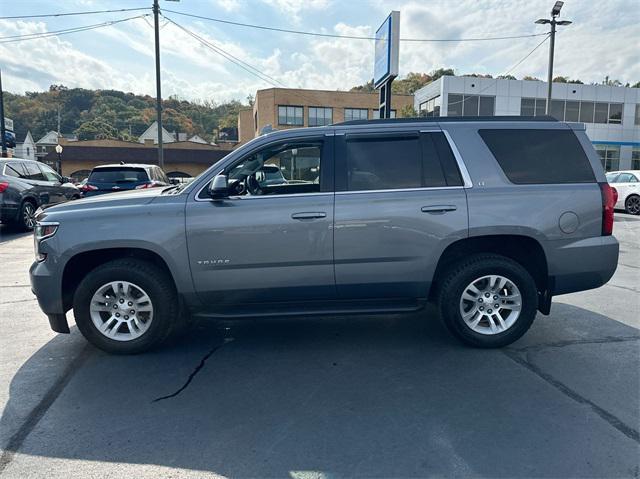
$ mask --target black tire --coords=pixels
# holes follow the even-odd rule
[[[21,205],[18,215],[17,220],[17,225],[21,230],[26,231],[33,231],[35,224],[35,214],[37,207],[33,202],[29,200],[25,200]]]
[[[441,285],[438,291],[437,300],[441,318],[449,331],[462,342],[468,345],[481,348],[499,348],[510,344],[517,340],[529,329],[535,318],[537,309],[537,290],[535,282],[529,273],[518,263],[506,257],[494,254],[477,254],[454,264],[444,272]],[[500,275],[510,280],[520,290],[521,300],[521,309],[520,314],[512,325],[504,331],[489,335],[474,331],[463,319],[460,310],[460,302],[466,287],[475,280],[487,275]]]
[[[626,198],[625,203],[625,212],[629,214],[636,215],[640,215],[640,196],[636,195],[631,195]]]
[[[73,306],[74,314],[77,326],[85,338],[95,346],[109,353],[116,354],[137,354],[157,347],[165,341],[172,331],[173,327],[177,322],[179,311],[179,303],[177,293],[172,280],[163,270],[148,262],[132,258],[111,261],[95,268],[81,282],[74,295]],[[126,281],[141,287],[149,297],[153,306],[153,318],[147,330],[139,337],[126,341],[120,341],[108,338],[98,330],[92,320],[89,308],[92,297],[100,287],[112,281]]]

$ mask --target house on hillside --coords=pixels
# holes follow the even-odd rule
[[[50,153],[55,152],[55,147],[59,142],[61,138],[69,142],[77,141],[78,137],[74,134],[66,133],[61,134],[52,130],[47,133],[36,142],[36,149],[35,154],[37,159],[46,163],[51,167],[55,169],[55,161],[51,163],[43,159]]]
[[[34,160],[36,160],[36,144],[30,131],[28,131],[23,142],[16,142],[16,146],[14,152],[14,156],[20,158]]]
[[[158,125],[157,121],[155,121],[139,136],[138,141],[140,143],[145,143],[145,140],[153,140],[154,144],[157,144],[158,132]],[[176,141],[172,133],[168,132],[163,126],[162,131],[162,135],[163,143],[170,143]]]

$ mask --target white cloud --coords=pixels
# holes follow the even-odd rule
[[[228,12],[232,12],[236,11],[240,9],[240,4],[239,0],[215,0],[215,5],[220,8]]]
[[[315,12],[326,9],[329,7],[332,2],[331,0],[261,0],[266,4],[275,8],[295,23],[299,23],[301,19],[301,13],[306,12]]]

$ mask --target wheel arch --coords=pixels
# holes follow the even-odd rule
[[[435,270],[429,294],[430,299],[435,298],[439,285],[439,279],[448,268],[459,260],[472,254],[485,253],[492,253],[502,255],[515,261],[524,267],[532,276],[536,284],[540,299],[539,303],[543,314],[547,309],[545,303],[550,300],[550,294],[551,286],[549,278],[547,259],[543,248],[539,241],[529,236],[508,234],[498,234],[469,237],[456,241],[447,246],[441,255]]]
[[[79,284],[92,270],[101,265],[113,260],[125,258],[134,258],[149,262],[163,270],[168,275],[177,291],[176,280],[169,266],[163,257],[155,251],[139,247],[114,247],[108,248],[94,249],[77,253],[68,260],[64,267],[61,282],[63,305],[65,311],[71,309],[75,292]]]

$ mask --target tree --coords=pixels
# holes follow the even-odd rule
[[[415,73],[411,72],[403,79],[394,81],[392,84],[392,93],[399,94],[413,94],[413,93],[432,81],[432,77],[424,73]]]
[[[539,78],[527,75],[523,77],[523,80],[532,81],[542,81]]]
[[[506,75],[500,75],[496,77],[499,79],[516,80],[518,79],[514,76],[509,74]]]
[[[119,139],[120,137],[119,132],[111,125],[99,119],[97,119],[83,123],[75,132],[79,140],[108,139]]]
[[[634,88],[640,88],[640,81],[637,82],[630,87]]]
[[[402,107],[398,113],[398,117],[401,118],[414,118],[418,116],[417,112],[416,111],[412,105],[404,105],[406,106]]]
[[[373,80],[369,81],[363,85],[356,86],[351,88],[349,91],[356,92],[361,92],[370,93],[375,92],[375,88],[374,85]]]
[[[568,83],[568,77],[558,76],[552,79],[554,80],[551,80],[555,83]]]

